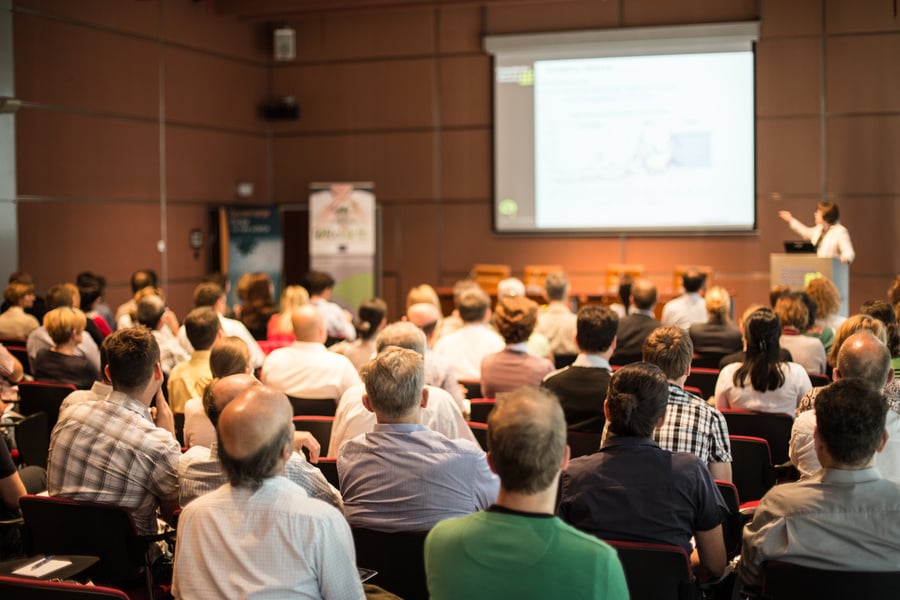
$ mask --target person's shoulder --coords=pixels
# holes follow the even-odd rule
[[[593,535],[583,532],[558,518],[554,518],[553,523],[558,531],[559,539],[561,544],[578,548],[580,552],[590,552],[601,555],[608,556],[617,557],[617,553],[614,548],[604,541]]]

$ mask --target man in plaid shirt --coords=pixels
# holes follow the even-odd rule
[[[693,353],[693,344],[688,334],[675,326],[663,326],[656,329],[648,336],[642,348],[643,360],[659,367],[666,376],[669,386],[668,404],[663,424],[654,431],[654,438],[661,448],[674,452],[679,451],[692,453],[706,463],[714,479],[732,481],[731,453],[727,427],[724,417],[716,408],[683,389],[684,383],[690,372],[690,366]]]

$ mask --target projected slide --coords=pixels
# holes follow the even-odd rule
[[[736,205],[726,200],[737,192],[753,194],[753,104],[752,55],[747,52],[538,61],[534,64],[535,225],[539,228],[687,227],[710,223],[720,225],[753,225],[753,204]],[[635,211],[642,216],[636,224]]]

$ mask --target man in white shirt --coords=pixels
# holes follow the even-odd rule
[[[321,312],[312,304],[297,308],[292,315],[292,320],[296,341],[289,346],[275,350],[267,357],[263,366],[261,378],[263,383],[292,397],[312,399],[331,399],[338,401],[346,390],[361,383],[357,370],[346,356],[328,351],[324,344],[328,336]]]
[[[254,368],[261,367],[265,358],[265,354],[244,324],[235,319],[228,318],[224,316],[227,310],[226,295],[222,288],[216,284],[207,282],[196,286],[194,293],[194,308],[209,306],[215,310],[219,318],[224,336],[232,336],[241,338],[248,346],[250,350],[252,363]],[[179,331],[178,337],[183,347],[189,352],[193,352],[193,348],[187,337],[183,324]]]
[[[458,306],[459,314],[464,326],[442,337],[435,343],[435,351],[450,363],[458,380],[465,381],[481,381],[481,361],[486,355],[500,352],[506,346],[503,338],[488,325],[490,318],[490,297],[479,288],[469,288],[461,294]]]
[[[346,391],[341,398],[335,417],[328,449],[328,456],[336,457],[343,443],[361,434],[372,431],[376,423],[376,415],[364,406],[362,398],[365,394],[365,386],[361,383]],[[451,439],[467,439],[473,442],[477,442],[454,399],[443,389],[425,384],[429,394],[427,407],[422,408],[419,423]],[[399,322],[386,327],[376,338],[376,352],[380,354],[386,348],[395,346],[410,349],[425,357],[426,366],[428,359],[425,355],[425,334],[410,322]]]
[[[336,281],[327,273],[316,271],[310,271],[304,279],[303,284],[310,296],[310,303],[319,308],[329,337],[333,339],[340,339],[351,341],[356,340],[356,331],[352,321],[352,315],[339,305],[331,301],[333,287]]]
[[[661,316],[661,324],[676,326],[687,331],[692,323],[707,323],[708,317],[704,299],[699,292],[704,288],[706,278],[705,274],[695,269],[690,269],[683,272],[682,279],[684,290],[683,294],[669,301],[664,305]]]
[[[179,521],[173,580],[173,595],[184,600],[237,597],[283,597],[364,599],[364,592],[356,568],[354,547],[350,530],[340,511],[322,501],[310,498],[304,490],[283,476],[286,464],[293,453],[292,407],[283,394],[261,386],[251,386],[226,406],[218,418],[219,456],[229,482],[194,501],[185,508]]]

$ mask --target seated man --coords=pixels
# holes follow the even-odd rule
[[[366,408],[362,400],[365,393],[365,386],[361,383],[346,391],[341,398],[336,412],[328,448],[328,456],[336,457],[340,448],[345,442],[362,434],[372,431],[376,423],[375,414]],[[451,439],[461,438],[476,442],[475,438],[453,398],[445,390],[426,384],[428,392],[428,405],[421,410],[419,423]],[[376,342],[376,352],[380,353],[390,347],[407,348],[425,356],[425,334],[410,322],[399,322],[388,326],[377,335]]]
[[[683,294],[669,301],[664,305],[661,317],[661,324],[675,326],[687,331],[693,323],[706,323],[708,318],[704,299],[700,293],[705,284],[706,275],[696,269],[688,269],[682,274]]]
[[[823,469],[806,480],[774,486],[761,500],[752,521],[745,529],[739,575],[748,591],[759,590],[763,581],[763,565],[765,561],[780,560],[807,567],[832,570],[897,571],[900,554],[900,484],[883,478],[873,465],[875,456],[886,444],[885,420],[887,405],[880,390],[874,390],[869,382],[846,377],[825,388],[816,398],[815,409],[816,416],[815,449]]]
[[[161,363],[165,375],[169,375],[174,367],[190,359],[191,354],[184,349],[174,332],[178,330],[178,325],[173,313],[169,310],[165,302],[159,295],[151,294],[141,299],[137,304],[136,313],[137,322],[151,330],[160,348]]]
[[[106,372],[114,389],[106,398],[93,402],[75,402],[61,412],[51,435],[48,464],[48,487],[49,495],[118,505],[131,509],[137,529],[142,534],[157,534],[157,508],[167,518],[177,506],[177,462],[182,452],[174,434],[174,419],[160,389],[163,379],[157,343],[150,332],[143,328],[128,328],[114,333],[105,340],[107,356]],[[155,402],[155,425],[149,408]]]
[[[309,294],[311,304],[318,308],[324,321],[328,337],[335,340],[340,339],[351,341],[356,340],[356,330],[353,324],[352,314],[336,303],[331,301],[335,280],[330,274],[319,271],[310,271],[305,276],[302,284]]]
[[[309,497],[306,492],[283,476],[286,464],[293,454],[292,408],[284,394],[253,384],[225,407],[218,420],[219,457],[229,483],[187,505],[180,517],[174,567],[173,593],[176,598],[190,599],[267,597],[338,598],[365,598],[356,569],[354,547],[349,527],[339,511],[323,502]]]
[[[470,287],[461,293],[457,309],[463,323],[462,327],[441,337],[435,344],[435,351],[451,365],[458,380],[471,381],[480,381],[482,359],[489,354],[501,351],[505,346],[504,339],[488,325],[490,318],[490,297],[478,287]]]
[[[561,272],[548,273],[544,283],[544,293],[549,303],[539,312],[535,332],[542,334],[549,340],[550,350],[554,355],[577,354],[578,349],[575,343],[576,327],[576,316],[569,307],[569,283],[565,273]]]
[[[433,350],[433,344],[436,337],[437,328],[441,321],[442,316],[438,307],[430,303],[421,302],[407,306],[406,319],[422,330],[426,338],[425,357],[425,380],[427,385],[438,387],[448,392],[454,399],[461,411],[466,410],[463,403],[464,391],[458,382],[454,371],[448,362]]]
[[[869,331],[860,331],[848,337],[840,346],[833,375],[835,381],[845,378],[856,378],[869,384],[873,390],[882,390],[883,395],[887,390],[886,383],[893,381],[890,352],[886,346]],[[816,415],[815,410],[804,410],[795,420],[792,428],[790,444],[790,458],[804,480],[818,472],[822,467],[817,457],[815,441]],[[886,416],[885,429],[888,434],[888,440],[881,452],[876,454],[875,465],[884,477],[894,480],[900,478],[900,406],[892,402]],[[815,389],[817,397],[828,386]]]
[[[708,467],[714,479],[732,481],[732,460],[728,430],[724,416],[715,408],[700,398],[684,390],[684,382],[689,374],[693,350],[692,340],[686,331],[674,326],[664,326],[656,329],[648,337],[643,346],[643,358],[645,362],[658,366],[667,378],[669,391],[667,409],[662,425],[654,430],[654,438],[661,448],[674,452],[690,452],[702,460]]]
[[[361,435],[345,443],[340,449],[337,465],[347,518],[351,525],[384,531],[421,531],[430,529],[437,522],[448,517],[466,515],[491,505],[497,497],[498,480],[490,471],[482,449],[468,440],[452,440],[421,425],[420,410],[427,405],[429,393],[424,387],[424,363],[421,355],[413,350],[391,347],[381,352],[363,369],[366,391],[362,403],[375,414],[377,422],[372,432]]]
[[[210,349],[215,342],[223,336],[218,317],[214,310],[207,306],[190,310],[184,321],[184,326],[193,349],[190,360],[176,365],[171,371],[168,382],[168,396],[174,413],[183,415],[186,403],[191,399],[202,396],[204,388],[213,379],[209,364]]]
[[[178,463],[179,497],[180,506],[184,507],[197,498],[219,488],[227,481],[227,473],[223,470],[217,442],[213,442],[209,447],[193,446],[181,456]],[[284,470],[284,475],[307,492],[310,497],[325,501],[339,508],[342,506],[340,495],[327,481],[321,471],[307,462],[303,455],[295,451],[287,459]],[[215,428],[218,423],[218,418],[226,406],[245,390],[261,384],[250,374],[235,374],[215,380],[208,385],[204,394],[203,402],[207,415]]]
[[[324,344],[328,335],[322,315],[316,306],[309,304],[294,310],[292,320],[296,341],[291,345],[272,351],[267,357],[263,366],[261,378],[263,383],[289,396],[312,399],[331,399],[338,401],[347,389],[360,383],[359,374],[351,361],[343,355],[328,351]]]
[[[586,432],[602,433],[605,423],[603,405],[612,371],[608,360],[615,350],[618,317],[610,308],[602,305],[587,305],[580,308],[577,314],[576,342],[580,352],[572,365],[550,373],[544,379],[541,385],[556,394],[564,411],[568,429]]]
[[[562,519],[579,529],[605,539],[669,544],[682,547],[691,558],[697,574],[719,577],[727,564],[721,522],[724,504],[705,464],[692,454],[662,450],[651,438],[654,429],[664,421],[669,389],[665,376],[656,366],[641,363],[627,366],[614,373],[604,406],[607,418],[609,435],[597,453],[572,460],[563,475],[559,514]],[[692,554],[692,536],[697,550]]]
[[[559,598],[580,597],[612,599],[628,599],[628,592],[622,568],[614,549],[596,538],[582,533],[553,516],[560,473],[568,464],[569,452],[566,442],[566,426],[562,410],[551,395],[537,389],[521,388],[499,398],[489,418],[490,467],[500,478],[500,489],[496,503],[488,509],[471,515],[442,521],[431,530],[425,543],[425,561],[430,596],[435,599],[482,598]]]
[[[644,279],[639,279],[633,283],[631,291],[631,299],[633,306],[630,313],[619,320],[617,332],[617,342],[615,351],[610,359],[612,365],[624,365],[641,360],[643,344],[649,334],[657,327],[662,324],[655,319],[654,311],[657,301],[657,288],[651,281]]]

